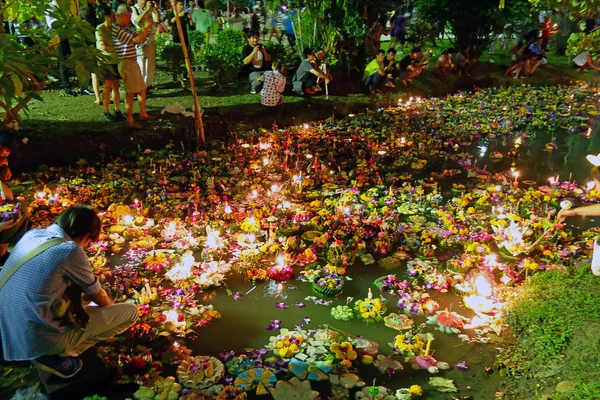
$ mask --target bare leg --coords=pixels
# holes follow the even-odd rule
[[[110,96],[111,89],[113,88],[113,81],[107,80],[106,80],[104,85],[103,92],[103,101],[104,111],[105,113],[109,113]]]
[[[140,94],[138,98],[140,103],[140,118],[146,120],[150,120],[155,118],[151,116],[147,113],[146,106],[146,90],[145,86],[143,90]]]
[[[113,105],[114,109],[116,112],[120,111],[120,97],[119,82],[120,81],[116,80],[115,81],[111,81],[112,85],[113,101]]]
[[[135,94],[136,93],[127,93],[126,96],[126,109],[127,119],[126,119],[128,124],[134,124],[135,121],[134,121],[132,113],[133,113],[133,101]]]
[[[99,105],[101,101],[100,95],[99,80],[97,75],[95,74],[91,74],[92,84],[93,90],[96,98],[95,102]]]
[[[8,243],[3,243],[1,244],[0,245],[0,257],[4,255],[7,252],[9,245]]]

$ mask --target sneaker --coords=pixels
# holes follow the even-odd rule
[[[115,117],[109,112],[105,112],[104,115],[105,120],[110,121],[108,122],[113,122],[115,121]]]
[[[306,88],[304,92],[307,94],[312,95],[314,95],[316,92],[311,88]]]
[[[80,90],[82,91],[80,91],[82,95],[93,96],[94,94],[94,92],[89,90],[90,89],[84,88],[82,89]]]
[[[114,116],[115,120],[121,121],[126,119],[126,118],[123,113],[119,110],[117,110],[114,112]]]
[[[251,94],[256,94],[257,93],[256,90],[252,89],[250,91]]]
[[[390,88],[394,88],[396,87],[394,83],[390,81],[389,81],[385,83],[385,86]]]
[[[69,379],[76,375],[81,369],[84,362],[77,358],[67,357],[63,357],[56,355],[44,355],[34,360],[33,362],[39,369],[64,379]]]

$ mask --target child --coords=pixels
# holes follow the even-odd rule
[[[217,11],[216,21],[218,25],[218,31],[220,32],[224,30],[225,22],[225,20],[223,16],[223,12],[220,10]]]
[[[275,60],[272,65],[272,71],[267,71],[262,75],[263,87],[260,93],[261,95],[261,104],[268,107],[277,107],[284,103],[284,96],[281,95],[285,89],[286,83],[286,68],[282,60]]]
[[[440,77],[440,79],[445,80],[448,73],[454,69],[454,65],[452,62],[452,55],[456,52],[452,48],[444,51],[440,56],[436,62],[434,68],[434,73]]]

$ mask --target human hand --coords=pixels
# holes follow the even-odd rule
[[[564,221],[564,219],[568,217],[577,215],[576,213],[576,209],[563,209],[557,214],[557,218],[559,221],[560,222]]]
[[[332,81],[328,78],[326,78],[325,81],[325,85],[330,85],[328,84]]]
[[[145,10],[147,11],[153,8],[153,4],[152,4],[153,2],[152,1],[148,1],[146,4]]]

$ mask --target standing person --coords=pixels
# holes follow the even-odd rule
[[[381,35],[386,35],[390,32],[387,28],[387,18],[383,15],[373,26],[369,32],[367,39],[368,44],[371,48],[374,53],[381,47]]]
[[[313,95],[322,90],[317,83],[318,79],[323,80],[327,86],[332,80],[331,74],[325,74],[314,67],[315,58],[315,53],[313,49],[306,47],[303,52],[303,57],[304,59],[297,70],[293,78],[292,86],[294,92],[300,95],[308,94]]]
[[[235,8],[234,13],[234,15],[229,19],[230,24],[233,29],[237,29],[243,31],[244,29],[246,20],[242,17],[241,13],[239,8]]]
[[[292,15],[288,7],[287,6],[283,6],[282,12],[279,19],[279,26],[281,33],[280,42],[284,34],[287,38],[289,46],[294,48],[296,39],[293,26]]]
[[[261,27],[260,16],[259,11],[260,13],[260,7],[256,4],[253,8],[253,12],[251,16],[250,23],[250,31],[255,32],[261,32]]]
[[[267,69],[265,64],[271,61],[271,57],[265,46],[259,43],[259,32],[251,32],[249,38],[249,43],[243,48],[242,53],[243,67],[240,76],[248,76],[250,84],[250,93],[255,94],[262,83],[261,79],[263,72]]]
[[[137,61],[136,46],[144,41],[153,25],[153,20],[150,18],[145,19],[145,25],[142,31],[136,34],[129,30],[131,25],[131,13],[128,11],[127,6],[122,4],[117,8],[116,17],[116,24],[113,24],[113,28],[112,32],[115,50],[119,59],[119,73],[123,80],[126,91],[126,99],[127,125],[136,129],[142,128],[142,126],[134,121],[133,116],[133,98],[137,93],[140,106],[139,120],[153,120],[154,118],[146,112],[146,87],[144,79]]]
[[[218,26],[218,31],[219,33],[224,30],[225,24],[225,19],[223,16],[223,12],[220,10],[218,10],[216,16],[216,22]]]
[[[391,48],[397,48],[396,42],[401,43],[400,54],[404,54],[403,53],[406,41],[406,19],[404,14],[401,10],[397,10],[392,17],[391,22],[392,26],[390,33],[391,36],[389,46]]]
[[[267,40],[270,44],[271,41],[274,36],[279,42],[280,32],[278,26],[276,11],[277,10],[268,9],[267,14],[266,24],[266,28],[269,32],[269,36]]]
[[[544,50],[546,50],[549,42],[552,35],[557,33],[557,31],[552,25],[552,20],[550,16],[545,19],[545,20],[542,25],[541,30],[541,36],[542,40],[541,47]]]
[[[213,28],[213,21],[212,16],[210,11],[205,8],[204,0],[199,0],[197,8],[194,11],[192,15],[192,22],[195,27],[196,31],[201,33],[204,41],[200,44],[203,50],[207,47],[206,46],[210,41],[210,36],[212,32]]]
[[[185,12],[192,16],[197,6],[196,1],[194,0],[190,0],[188,3],[188,5],[186,9],[185,7]]]
[[[176,2],[176,9],[179,14],[183,37],[185,44],[189,49],[189,28],[193,25],[192,18],[184,9],[184,2],[180,0]],[[175,60],[168,60],[176,62],[172,63],[173,83],[180,82],[182,87],[185,85],[184,70],[181,66],[185,61],[182,48],[179,48],[179,53]],[[172,39],[173,43],[181,44],[181,40],[176,22],[176,17],[173,11],[167,12],[167,20],[171,27]]]
[[[145,40],[137,48],[137,61],[140,67],[146,88],[151,88],[156,69],[156,56],[155,25],[160,23],[161,19],[158,7],[155,1],[138,0],[136,5],[131,7],[132,21],[137,30],[141,30],[149,19],[153,24]]]
[[[86,207],[72,207],[62,212],[55,223],[44,229],[36,229],[29,232],[19,241],[0,273],[0,335],[2,339],[3,352],[5,360],[32,360],[40,369],[62,378],[71,378],[82,368],[83,362],[76,357],[95,344],[125,331],[135,323],[140,313],[134,304],[116,304],[102,287],[94,273],[84,249],[99,239],[102,227],[100,219],[93,210]],[[70,285],[76,285],[98,307],[90,306],[85,310],[89,316],[88,327],[84,330],[77,329],[64,319],[57,319],[54,311]]]
[[[263,88],[261,91],[261,104],[268,107],[277,107],[284,103],[284,96],[280,93],[284,92],[286,84],[286,68],[282,60],[277,60],[273,62],[272,71],[267,71],[264,73],[262,78],[263,82]]]
[[[99,20],[104,21],[96,29],[96,46],[107,58],[107,63],[103,66],[104,72],[104,86],[103,95],[104,117],[109,121],[122,120],[124,117],[120,110],[120,76],[118,70],[118,58],[115,49],[112,34],[114,16],[114,12],[105,3],[99,7],[97,14]],[[113,95],[113,100],[114,116],[110,113],[109,109],[111,90]]]
[[[244,26],[243,28],[245,43],[248,43],[251,22],[251,18],[249,9],[245,6],[242,10],[241,16],[244,20]]]

